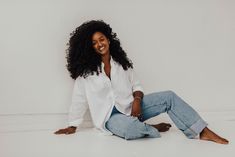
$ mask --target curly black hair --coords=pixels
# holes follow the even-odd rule
[[[122,65],[123,69],[126,70],[129,68],[133,68],[133,64],[132,63],[128,58],[125,51],[122,48],[119,40],[116,33],[112,32],[112,29],[109,24],[107,24],[102,20],[93,20],[85,22],[83,24],[78,27],[70,34],[70,38],[66,52],[67,65],[66,65],[72,79],[75,79],[80,76],[85,78],[89,75],[93,75],[95,72],[98,76],[101,71],[101,56],[95,52],[95,51],[92,45],[92,35],[96,32],[100,32],[102,33],[109,39],[110,43],[109,47],[110,51],[110,55],[112,56],[113,60]]]

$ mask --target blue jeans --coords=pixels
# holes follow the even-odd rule
[[[136,117],[128,116],[121,113],[114,107],[111,115],[105,126],[110,131],[115,135],[124,138],[128,140],[140,138],[145,137],[160,137],[160,134],[158,130],[152,126],[148,124],[144,123],[144,121],[165,112],[168,114],[176,126],[189,138],[195,138],[208,124],[199,116],[197,112],[172,91],[165,91],[163,92],[158,92],[150,94],[144,96],[141,103],[142,111],[142,119],[140,120]]]

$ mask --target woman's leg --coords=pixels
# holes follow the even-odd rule
[[[171,91],[165,91],[163,92],[159,92],[146,95],[144,97],[142,101],[142,120],[144,121],[150,118],[158,115],[162,113],[167,112],[170,117],[177,127],[189,138],[193,138],[197,136],[207,125],[207,123],[199,116],[197,112],[179,97],[173,92]]]
[[[130,140],[145,137],[160,137],[160,134],[157,129],[156,129],[150,125],[144,123],[140,121],[139,120],[137,117],[128,116],[121,113],[116,110],[114,106],[114,108],[113,113],[109,119],[106,123],[106,128],[110,131],[115,135],[123,138],[127,140]]]
[[[219,136],[206,127],[207,123],[201,118],[197,112],[179,97],[173,92],[171,91],[166,91],[164,92],[153,93],[145,96],[144,97],[142,101],[142,121],[144,121],[150,118],[158,115],[162,113],[167,112],[170,117],[177,127],[189,138],[193,138],[200,134],[200,139],[213,141],[218,143],[227,144],[228,142],[229,141]]]

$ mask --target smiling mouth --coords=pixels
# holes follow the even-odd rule
[[[103,52],[101,51],[103,51],[105,47],[104,46],[100,48],[99,47],[99,51]]]

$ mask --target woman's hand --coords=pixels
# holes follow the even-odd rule
[[[141,100],[139,99],[134,99],[133,103],[132,104],[132,109],[131,116],[138,117],[139,121],[140,120],[142,119],[141,112]]]
[[[54,134],[72,134],[76,132],[76,128],[78,127],[70,126],[69,127],[62,129],[57,130],[59,131],[54,132]]]

